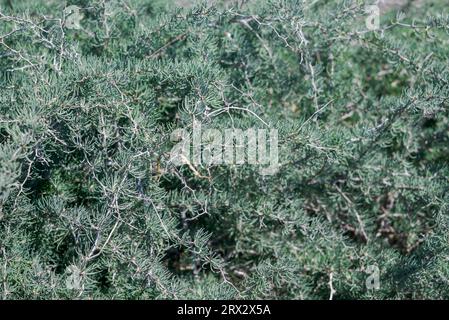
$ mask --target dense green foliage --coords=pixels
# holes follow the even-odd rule
[[[96,0],[50,1],[0,1],[0,296],[4,299],[106,298],[141,299],[169,298],[360,299],[449,298],[448,162],[449,158],[449,21],[444,0],[406,6],[402,15],[389,8],[382,12],[380,31],[366,29],[363,1],[256,0],[237,5],[205,4],[183,8],[151,0]],[[274,175],[261,175],[256,165],[171,165],[167,155],[174,143],[169,138],[175,128],[190,128],[195,120],[207,128],[278,128],[280,170]],[[81,29],[68,28],[64,7],[76,4],[82,14]],[[380,289],[367,288],[365,282],[373,265],[380,269]]]

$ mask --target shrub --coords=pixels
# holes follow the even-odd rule
[[[443,0],[406,8],[403,14],[383,12],[379,30],[366,30],[365,4],[360,1],[328,1],[270,0],[221,5],[200,4],[189,9],[147,0],[83,0],[64,2],[35,0],[1,3],[0,17],[0,292],[3,299],[155,299],[160,298],[217,299],[355,299],[448,298],[448,168],[449,20],[441,12]],[[278,129],[280,169],[273,175],[261,175],[259,166],[202,164],[189,162],[177,167],[170,160],[173,130],[192,127],[197,122],[205,129]],[[379,269],[380,287],[373,289],[365,284],[373,269]],[[69,4],[81,10],[80,28],[76,28],[77,16],[64,9]]]

